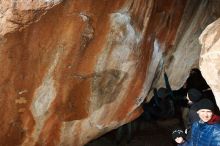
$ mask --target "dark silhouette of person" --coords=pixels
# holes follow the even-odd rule
[[[173,116],[174,114],[174,106],[173,102],[170,97],[169,94],[169,90],[166,88],[162,87],[158,89],[158,92],[155,88],[154,91],[154,95],[149,102],[144,104],[143,106],[144,112],[142,115],[143,119],[146,121],[156,120],[161,119],[165,119]]]

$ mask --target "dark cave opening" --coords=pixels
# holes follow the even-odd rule
[[[171,137],[171,133],[174,128],[180,125],[179,120],[175,118],[164,120],[160,120],[152,122],[148,122],[141,120],[139,118],[114,130],[102,136],[97,139],[92,141],[85,146],[174,146],[175,144]]]
[[[176,144],[172,138],[171,134],[174,129],[178,128],[185,129],[187,122],[187,118],[188,106],[182,106],[178,114],[182,115],[174,115],[173,117],[154,120],[146,121],[141,116],[131,122],[121,126],[117,129],[111,131],[87,144],[86,146],[175,146]],[[184,85],[178,90],[173,91],[174,96],[180,96],[186,99],[188,89],[194,88],[202,92],[204,98],[208,98],[212,100],[216,104],[214,96],[210,88],[203,77],[199,69],[193,68],[190,72],[189,76],[186,81]],[[180,107],[183,103],[177,103]],[[219,109],[215,112],[219,113]]]

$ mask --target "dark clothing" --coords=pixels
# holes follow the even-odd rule
[[[200,119],[195,109],[195,105],[194,104],[190,106],[188,116],[187,125],[186,130],[187,128],[187,135],[186,139],[189,140],[191,136],[191,128],[194,122],[201,120]]]
[[[149,101],[151,102],[146,103],[143,105],[144,113],[142,115],[143,118],[147,121],[153,120],[162,119],[166,118],[171,117],[174,115],[174,105],[171,99],[168,98],[170,97],[168,97],[161,99],[155,96],[153,96],[151,100]]]
[[[188,102],[187,98],[186,100],[187,92],[186,88],[182,88],[184,87],[181,88],[177,90],[173,90],[173,93],[174,99],[173,99],[176,106],[176,107],[180,107],[178,108],[183,107],[188,107]]]
[[[164,99],[161,99],[159,102],[159,106],[154,108],[155,110],[152,111],[153,116],[157,118],[165,118],[172,117],[174,113],[174,106],[172,100],[168,97]]]
[[[165,71],[164,74],[164,80],[166,88],[167,90],[168,88],[169,94],[171,97],[172,99],[174,96],[171,86],[170,86],[168,77]]]
[[[189,143],[187,141],[181,144],[176,145],[178,146],[189,146]]]
[[[192,127],[192,134],[191,139],[189,143],[189,146],[220,146],[220,125],[218,124],[210,124],[199,121],[198,121],[194,123]]]
[[[189,116],[187,125],[191,127],[193,123],[200,120],[200,119],[195,108],[195,104],[192,104],[189,109]]]

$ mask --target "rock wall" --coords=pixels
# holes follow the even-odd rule
[[[202,47],[200,59],[200,67],[203,75],[207,82],[210,86],[215,96],[216,102],[217,100],[217,104],[220,108],[220,87],[219,83],[220,79],[220,37],[220,19],[219,19],[207,26],[208,27],[204,30],[199,39],[201,44],[202,44]]]
[[[37,1],[29,0],[1,0],[0,5],[0,36],[3,37],[3,35],[19,30],[21,30],[28,26],[32,23],[38,21],[41,17],[43,15],[47,12],[47,10],[58,4],[62,2],[62,0],[35,0]]]
[[[152,86],[162,86],[162,81],[160,75],[161,68],[166,67],[173,88],[178,88],[183,84],[183,80],[187,78],[187,73],[193,65],[198,65],[200,46],[197,41],[200,34],[207,24],[220,16],[218,8],[219,1],[197,0],[193,1],[177,0],[110,0],[85,0],[79,1],[69,0],[63,1],[59,0],[19,1],[0,1],[1,12],[0,23],[0,67],[1,74],[0,83],[0,110],[1,120],[0,145],[5,146],[44,146],[79,146],[117,127],[134,119],[142,112],[139,106],[150,91]]]
[[[164,58],[164,62],[167,67],[166,70],[168,74],[172,89],[177,89],[184,84],[188,76],[190,69],[195,67],[199,69],[199,60],[200,56],[201,46],[198,39],[202,32],[206,27],[206,26],[214,21],[220,17],[220,12],[218,8],[219,6],[219,1],[213,0],[195,0],[191,1],[187,1],[185,8],[176,37],[175,41],[170,49]],[[156,77],[155,85],[156,87],[164,84],[161,76]]]

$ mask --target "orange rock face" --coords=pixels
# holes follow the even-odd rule
[[[0,146],[79,146],[84,145],[89,141],[139,116],[142,111],[139,106],[149,92],[152,84],[161,85],[159,81],[152,80],[160,77],[157,76],[165,59],[167,64],[172,86],[180,87],[182,76],[187,77],[187,71],[198,58],[189,63],[188,68],[180,77],[171,72],[177,63],[188,64],[187,62],[179,61],[181,51],[177,55],[172,64],[172,57],[184,41],[180,39],[188,23],[184,16],[194,16],[194,6],[204,7],[203,3],[199,2],[191,5],[184,0],[169,0],[165,1],[159,0],[97,0],[91,1],[85,0],[77,1],[71,0],[65,1],[59,0],[25,1],[4,1],[0,3],[1,10],[0,25],[0,67],[1,74],[0,83],[0,111],[1,119]],[[208,3],[206,7],[214,5],[212,3]],[[199,57],[199,52],[194,54]],[[190,9],[192,13],[187,14]],[[195,19],[196,22],[203,21]]]

